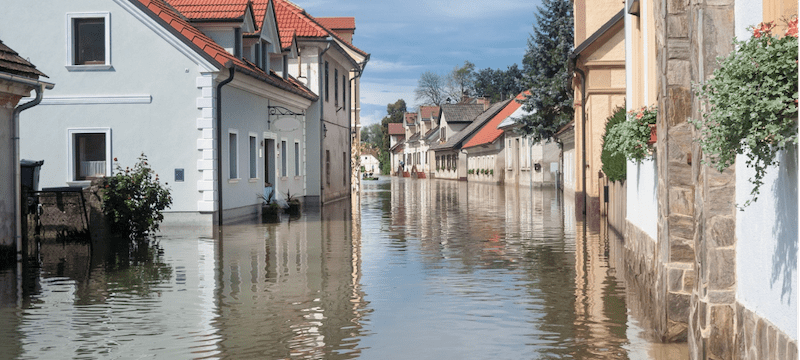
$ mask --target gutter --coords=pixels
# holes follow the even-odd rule
[[[217,140],[216,144],[217,166],[217,175],[218,217],[217,221],[218,227],[218,232],[221,232],[221,227],[223,224],[223,203],[222,156],[222,112],[221,108],[222,104],[222,95],[221,91],[223,86],[233,81],[235,73],[234,65],[230,61],[224,65],[229,71],[229,77],[217,84],[216,91],[216,120],[216,134]]]
[[[22,225],[21,202],[21,172],[19,160],[19,156],[20,152],[19,147],[19,114],[23,111],[32,108],[40,103],[45,89],[53,89],[54,84],[40,81],[25,77],[3,73],[0,73],[0,79],[11,82],[28,86],[33,87],[36,93],[36,97],[31,101],[18,106],[13,110],[12,115],[13,122],[12,127],[12,139],[14,143],[12,147],[12,158],[14,162],[14,172],[13,183],[15,194],[14,200],[15,226],[15,244],[18,262],[22,260]]]
[[[353,91],[354,87],[353,85],[355,80],[359,78],[363,75],[363,71],[366,65],[370,58],[369,53],[364,60],[356,67],[352,69],[357,71],[357,75],[349,80],[350,84],[350,88],[353,93],[353,97],[357,97],[356,91]],[[349,145],[352,153],[353,145],[353,140],[354,136],[352,135],[353,127],[352,129],[353,119],[353,110],[360,111],[357,109],[349,109],[348,114],[348,125],[351,127],[348,129],[350,133],[349,138]],[[360,193],[360,181],[361,177],[360,170],[360,151],[357,156],[358,162],[356,165],[356,169],[357,173],[356,180],[358,183],[358,188]],[[356,136],[358,136],[359,129],[360,123],[356,125]],[[351,165],[350,172],[352,181],[352,176],[353,170],[351,161]],[[351,98],[351,103],[353,103],[353,98]],[[351,183],[351,192],[353,187]],[[353,154],[351,154],[351,159],[352,159]]]

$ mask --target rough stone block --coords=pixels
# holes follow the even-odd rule
[[[766,359],[768,355],[767,350],[768,344],[767,333],[766,329],[767,325],[763,319],[759,318],[757,321],[755,331],[755,346],[758,353],[758,358],[762,359]]]
[[[667,36],[671,38],[677,38],[683,38],[688,37],[688,33],[687,14],[682,14],[680,15],[671,15],[666,17],[667,31]],[[686,42],[687,49],[684,59],[688,59],[688,39]],[[671,47],[673,43],[671,39],[669,46]]]
[[[669,188],[669,205],[670,213],[688,216],[694,216],[694,204],[695,206],[694,191],[692,188],[678,187]]]
[[[735,208],[735,187],[731,185],[714,188],[709,188],[706,198],[706,205],[704,209],[707,218],[717,215],[729,216],[734,214]]]
[[[788,350],[788,359],[791,360],[798,360],[798,350],[797,343],[793,341],[792,341],[787,344]]]
[[[699,301],[698,304],[698,311],[699,325],[699,330],[705,330],[707,325],[707,311],[708,305],[707,303],[703,301]]]
[[[691,87],[691,69],[690,62],[686,60],[674,59],[667,60],[666,86],[680,86],[690,90]]]
[[[717,290],[715,291],[708,291],[708,300],[710,304],[718,305],[719,304],[733,304],[735,301],[735,292],[730,290],[724,291]]]
[[[731,39],[734,35],[734,13],[732,5],[727,7],[705,7],[703,15],[703,29],[698,31],[703,31],[703,52],[701,61],[703,61],[706,80],[712,74],[714,69],[718,68],[717,57],[728,55],[733,49]]]
[[[787,343],[788,341],[785,335],[781,333],[778,338],[777,341],[777,349],[776,358],[779,359],[787,359]]]
[[[736,220],[731,216],[715,216],[708,220],[707,227],[708,231],[707,238],[711,247],[725,247],[735,244],[735,234]]]
[[[668,314],[668,319],[677,322],[688,324],[690,307],[690,294],[684,294],[669,292],[667,298],[668,302],[667,306]]]
[[[683,291],[691,294],[695,286],[696,276],[696,274],[694,270],[689,270],[691,271],[686,271],[684,272],[683,281]]]
[[[731,249],[709,249],[708,254],[709,260],[708,264],[709,270],[709,290],[728,290],[735,286],[735,251]]]
[[[770,324],[767,328],[767,333],[768,355],[768,359],[775,359],[777,354],[777,333],[775,327]]]
[[[671,254],[670,261],[689,262],[693,262],[695,258],[693,248],[693,241],[689,240],[694,238],[694,218],[690,216],[686,216],[675,214],[668,216],[669,226],[670,247],[674,247],[676,244],[681,246],[685,245],[692,249],[691,252],[677,258],[672,257],[672,251]],[[680,238],[684,241],[677,241],[676,238]]]
[[[710,327],[708,352],[722,359],[731,359],[733,346],[733,331],[734,327],[733,320],[733,308],[730,306],[722,305],[720,306],[712,306],[710,314]]]
[[[669,269],[669,285],[668,290],[671,292],[678,292],[682,291],[683,287],[683,277],[684,271],[680,269]]]
[[[683,162],[670,161],[668,165],[668,186],[684,186],[689,187],[693,186],[692,170],[690,166]]]
[[[669,14],[678,14],[683,13],[686,11],[687,3],[688,5],[688,0],[668,0],[667,3],[667,10]]]
[[[684,60],[689,58],[690,51],[689,40],[687,39],[670,39],[669,44],[667,50],[667,55],[668,59],[673,59]],[[674,26],[670,22],[669,26]]]

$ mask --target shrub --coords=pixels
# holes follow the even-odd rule
[[[142,153],[133,168],[122,168],[115,157],[115,174],[106,179],[103,210],[105,216],[113,232],[120,235],[126,235],[131,238],[140,238],[158,230],[159,224],[163,219],[162,211],[170,206],[172,202],[169,189],[159,183],[158,175],[153,172],[148,164],[146,156]]]
[[[605,128],[605,132],[602,138],[602,150],[601,155],[602,169],[603,173],[607,176],[610,181],[624,181],[626,178],[627,162],[624,154],[614,153],[612,149],[609,149],[607,139],[613,128],[626,120],[625,107],[620,107],[615,110],[613,115],[608,118]]]
[[[702,118],[691,122],[700,132],[699,143],[705,156],[704,163],[723,171],[735,162],[738,153],[747,156],[746,166],[755,169],[755,176],[749,180],[754,186],[751,192],[752,199],[747,201],[744,206],[756,200],[768,167],[777,164],[776,156],[778,152],[798,142],[797,131],[798,107],[798,63],[797,16],[789,22],[788,32],[781,38],[772,35],[773,23],[762,23],[757,26],[747,28],[753,32],[753,36],[744,41],[733,40],[735,50],[726,57],[720,59],[719,67],[705,84],[694,89],[701,101],[707,101],[709,107],[702,114]]]

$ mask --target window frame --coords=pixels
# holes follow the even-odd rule
[[[298,177],[302,176],[301,168],[300,163],[301,165],[300,156],[300,142],[297,140],[294,141],[295,157],[295,176]]]
[[[338,68],[334,68],[334,104],[338,111],[339,100],[338,93],[339,95],[338,86]]]
[[[249,134],[249,179],[254,180],[258,179],[258,145],[257,134],[250,132]]]
[[[229,167],[228,178],[229,182],[238,182],[240,179],[240,174],[238,164],[240,158],[239,154],[238,141],[238,130],[232,129],[228,129],[228,157]],[[231,135],[235,136],[235,143],[232,144]]]
[[[288,178],[288,146],[287,144],[288,142],[286,138],[282,138],[280,143],[281,149],[280,147],[281,155],[281,178]]]
[[[110,12],[72,12],[66,14],[66,39],[65,43],[66,51],[66,62],[65,66],[68,71],[98,71],[109,70],[112,68],[111,53],[111,27]],[[86,19],[94,19],[97,18],[103,18],[105,31],[104,36],[104,64],[75,64],[75,52],[77,48],[75,41],[75,20]]]
[[[105,136],[106,150],[105,148],[106,164],[105,168],[106,172],[106,176],[112,176],[112,155],[111,128],[107,127],[93,127],[89,128],[67,128],[67,154],[67,176],[66,183],[71,186],[82,186],[91,184],[91,180],[76,180],[77,175],[75,171],[75,135],[84,134],[96,134],[103,133]]]
[[[329,103],[329,62],[325,61],[324,65],[324,69],[325,95],[325,101]]]

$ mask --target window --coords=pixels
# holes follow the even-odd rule
[[[256,136],[251,135],[249,138],[249,143],[250,165],[250,174],[249,178],[254,179],[258,177],[257,170],[257,147]]]
[[[234,132],[229,132],[229,179],[237,179],[238,177],[237,155],[238,151],[237,146],[237,138],[238,134]]]
[[[295,141],[294,145],[294,149],[295,169],[295,176],[300,176],[300,146],[299,142]]]
[[[326,150],[326,182],[329,186],[330,184],[330,150]]]
[[[342,106],[345,108],[347,108],[348,104],[346,100],[347,98],[346,93],[347,95],[346,86],[347,84],[345,75],[342,75]]]
[[[286,178],[287,174],[287,144],[286,140],[282,140],[281,143],[281,176]]]
[[[110,69],[110,31],[109,26],[110,14],[106,12],[104,13],[73,13],[67,14],[67,24],[68,28],[67,37],[67,69],[72,70],[105,70]]]
[[[343,152],[343,164],[342,162],[343,168],[343,185],[346,186],[347,184],[347,179],[349,171],[349,163],[350,163],[346,152]]]
[[[338,106],[339,103],[338,98],[338,69],[334,69],[334,92],[335,106],[339,107]]]
[[[68,129],[70,152],[70,160],[71,166],[68,181],[85,181],[100,177],[111,175],[110,129],[106,128],[94,128],[90,129]]]
[[[324,70],[325,93],[325,101],[329,103],[329,64],[326,60],[324,68]]]
[[[235,58],[241,58],[242,56],[242,29],[240,28],[235,28],[234,31],[234,45],[233,54]]]

